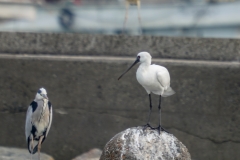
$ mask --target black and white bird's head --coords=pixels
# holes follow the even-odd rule
[[[46,90],[44,88],[40,88],[37,93],[35,99],[39,100],[44,99],[48,99]]]

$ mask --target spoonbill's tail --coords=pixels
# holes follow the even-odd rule
[[[166,91],[165,89],[164,92],[162,96],[163,97],[167,97],[172,95],[175,94],[175,91],[169,86]]]

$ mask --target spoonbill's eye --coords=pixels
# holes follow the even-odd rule
[[[138,59],[140,59],[140,56],[137,56]]]

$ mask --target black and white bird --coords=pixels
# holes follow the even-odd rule
[[[38,150],[38,156],[39,160],[40,160],[40,154],[41,144],[43,143],[47,136],[49,132],[51,126],[52,120],[52,106],[49,100],[48,99],[46,90],[44,88],[40,88],[37,93],[34,100],[30,105],[27,110],[25,128],[25,133],[28,149],[32,158],[32,154],[35,154]]]
[[[140,63],[139,67],[137,70],[136,75],[137,81],[141,84],[148,94],[149,95],[150,107],[147,124],[146,123],[145,127],[150,127],[152,128],[149,123],[152,109],[151,97],[151,93],[158,95],[159,95],[159,107],[158,105],[159,113],[159,126],[154,129],[158,129],[159,133],[163,130],[166,131],[162,126],[161,128],[161,97],[165,97],[173,95],[175,93],[173,89],[170,86],[170,75],[168,71],[165,67],[158,65],[152,64],[151,66],[151,55],[147,52],[139,52],[135,61],[118,79],[118,80],[134,66],[135,64]]]
[[[130,4],[131,5],[136,5],[138,10],[138,19],[140,27],[141,27],[141,17],[140,12],[141,4],[141,0],[124,0],[125,2],[125,4],[126,8],[124,21],[123,26],[123,31],[124,31],[128,17],[128,12]],[[119,0],[121,1],[123,0]]]

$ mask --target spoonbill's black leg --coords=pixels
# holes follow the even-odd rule
[[[143,129],[144,131],[147,127],[151,127],[149,128],[153,129],[149,123],[150,122],[150,118],[152,110],[152,105],[151,98],[151,94],[149,94],[149,96],[150,108],[149,113],[147,123],[148,124],[144,125],[144,129]]]
[[[166,131],[164,132],[170,133],[168,131],[164,129],[161,125],[161,96],[160,94],[159,101],[159,107],[158,105],[159,113],[159,126],[156,128],[153,129],[157,129],[160,135],[161,130],[162,131]]]

